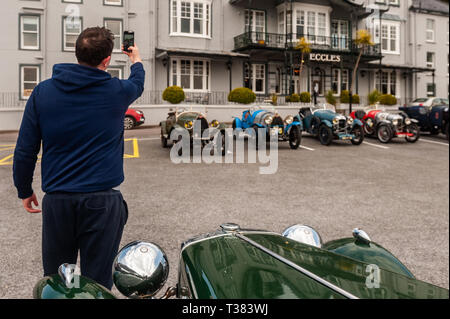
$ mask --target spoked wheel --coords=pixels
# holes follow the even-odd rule
[[[329,146],[331,143],[333,139],[333,133],[331,128],[324,124],[322,124],[319,128],[319,139],[322,145]]]
[[[289,144],[291,148],[295,150],[299,148],[301,143],[302,135],[300,128],[297,126],[293,126],[290,131],[289,136]]]
[[[370,136],[373,136],[375,133],[375,124],[373,120],[371,119],[366,119],[368,120],[364,121],[364,133]]]
[[[168,146],[168,139],[164,136],[162,127],[161,130],[161,143],[163,148],[167,148]]]
[[[389,126],[385,125],[381,125],[378,129],[377,132],[377,136],[380,142],[386,144],[390,142],[392,140],[393,136],[393,132],[391,128]]]
[[[410,143],[414,143],[418,141],[420,137],[420,130],[417,124],[412,124],[408,126],[407,125],[406,132],[409,134],[413,134],[413,136],[406,136],[406,141]]]
[[[125,116],[124,123],[124,129],[126,130],[130,130],[134,128],[135,124],[135,120],[131,117],[127,116],[126,118]]]
[[[359,126],[355,126],[355,127],[352,133],[355,135],[355,138],[351,141],[353,145],[360,145],[363,143],[364,139],[364,131],[363,127]]]

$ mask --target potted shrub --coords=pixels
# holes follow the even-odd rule
[[[185,100],[185,95],[184,90],[180,87],[176,86],[172,86],[165,89],[162,96],[163,100],[168,102],[172,104],[179,104]]]
[[[384,94],[383,96],[382,94],[379,100],[380,104],[384,105],[393,106],[397,104],[397,98],[394,96],[390,94]]]
[[[375,91],[370,92],[368,96],[368,100],[370,105],[375,105],[380,99],[382,94],[377,90],[373,90]]]
[[[331,91],[328,91],[325,97],[327,102],[328,103],[334,106],[336,106],[337,102],[337,100],[335,96],[333,91],[329,90]]]
[[[294,103],[299,103],[301,100],[301,98],[299,94],[295,93],[294,93],[290,96],[289,101],[289,102]]]
[[[250,104],[255,102],[256,100],[256,94],[251,90],[247,88],[237,88],[235,89],[229,93],[228,97],[228,101],[231,102],[242,104]]]
[[[308,92],[302,92],[300,95],[300,102],[305,103],[310,103],[311,101],[311,94]]]

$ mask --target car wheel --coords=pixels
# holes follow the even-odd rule
[[[163,148],[167,148],[168,146],[168,139],[164,136],[162,127],[161,130],[161,143]]]
[[[130,130],[134,128],[136,124],[136,122],[134,118],[129,116],[126,116],[124,120],[124,129],[126,130]]]
[[[290,131],[289,136],[289,144],[291,148],[295,150],[298,149],[301,143],[302,135],[300,128],[297,126],[293,126]]]
[[[364,121],[364,127],[363,125],[364,131],[364,132],[366,135],[373,136],[375,133],[375,128],[374,130],[375,125],[374,121],[371,119],[369,120]],[[371,126],[367,123],[372,123],[372,126]]]
[[[378,128],[377,132],[377,136],[380,142],[386,144],[390,142],[392,140],[393,136],[393,132],[391,128],[387,125],[382,125]]]
[[[420,130],[417,124],[412,124],[408,126],[407,125],[406,132],[414,135],[410,137],[408,136],[406,136],[406,141],[410,143],[414,143],[418,141],[420,137]]]
[[[439,133],[439,129],[432,128],[430,131],[430,134],[433,135],[438,135]]]
[[[355,136],[355,138],[351,141],[353,145],[360,145],[363,143],[364,139],[364,131],[363,127],[359,126],[355,126],[354,130],[353,128],[353,133]]]
[[[333,139],[333,133],[331,128],[324,124],[322,124],[319,128],[319,139],[322,145],[329,146],[331,143]]]
[[[314,116],[311,121],[311,132],[314,136],[318,136],[319,134],[320,127],[321,123],[321,120],[316,116]]]

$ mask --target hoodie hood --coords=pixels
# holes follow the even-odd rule
[[[62,90],[66,92],[73,92],[91,86],[99,85],[106,81],[111,79],[110,74],[104,71],[94,68],[77,64],[58,64],[53,67],[53,79],[57,88]]]

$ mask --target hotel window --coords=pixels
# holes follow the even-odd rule
[[[426,22],[426,41],[429,42],[434,42],[435,40],[435,20],[431,19],[427,19]]]
[[[20,50],[40,50],[40,16],[24,15],[20,15]]]
[[[121,48],[122,46],[123,22],[122,20],[116,19],[111,19],[105,18],[104,21],[104,26],[111,31],[114,35],[114,52],[122,52]]]
[[[311,11],[300,9],[294,10],[292,20],[295,24],[292,29],[294,39],[299,39],[303,37],[307,38],[310,42],[317,43],[325,43],[329,32],[329,11]],[[288,19],[289,23],[286,27],[286,30],[279,30],[280,33],[287,34],[291,33],[291,28],[290,24],[291,18],[291,12],[287,11],[287,18],[285,15],[285,11],[279,11],[279,26],[283,27],[282,19]]]
[[[20,99],[26,100],[30,97],[35,87],[39,84],[40,80],[40,65],[21,65],[20,68]]]
[[[435,66],[435,62],[434,64],[435,58],[435,53],[433,52],[427,52],[427,58],[426,62],[427,62],[426,64],[428,68],[434,68]]]
[[[266,78],[266,66],[263,64],[245,64],[244,77],[244,83],[245,87],[252,89],[256,94],[265,94]]]
[[[383,94],[390,94],[396,96],[397,96],[397,78],[396,71],[387,71],[385,72],[381,72],[381,87],[380,84],[380,76],[379,72],[376,72],[375,84],[375,88]]]
[[[375,42],[381,43],[382,52],[390,54],[400,54],[400,24],[395,22],[387,23],[383,23],[381,30],[381,39],[380,41],[379,22],[375,22]]]
[[[171,35],[178,35],[200,37],[210,37],[211,33],[211,0],[198,0],[192,1],[188,0],[184,1],[180,0],[173,0],[170,2],[171,6],[170,11],[171,31]]]
[[[171,72],[170,80],[172,85],[180,86],[187,91],[193,91],[210,92],[210,61],[208,60],[192,59],[176,58],[172,59],[170,72]]]
[[[82,18],[64,17],[63,18],[63,51],[75,51],[76,42],[79,35],[82,31]]]
[[[331,27],[332,46],[333,48],[344,49],[349,49],[349,21],[343,20],[332,20]]]
[[[332,72],[332,90],[335,95],[340,95],[342,91],[348,90],[349,88],[349,75],[348,70],[342,70],[342,73],[340,69],[333,69]]]
[[[123,4],[123,0],[104,0],[103,3],[104,5],[111,6],[122,6]]]
[[[109,67],[107,70],[108,73],[114,78],[123,79],[123,69],[120,67]]]
[[[436,89],[436,85],[432,83],[427,83],[427,96],[430,97],[434,97],[435,95]]]

